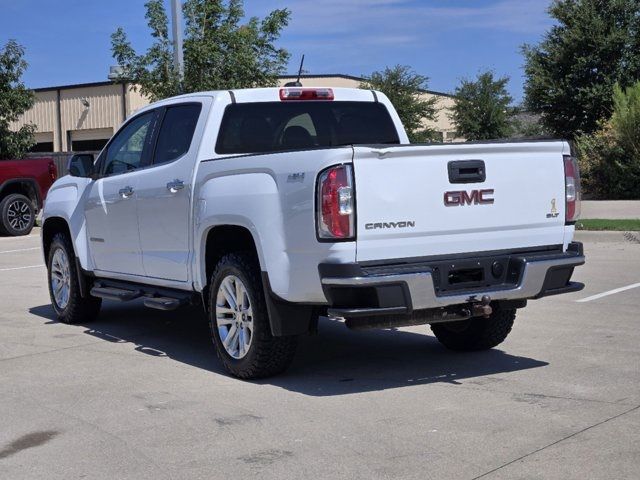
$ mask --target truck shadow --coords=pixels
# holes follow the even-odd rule
[[[448,351],[431,335],[428,326],[418,327],[415,331],[399,330],[376,330],[353,332],[337,321],[321,318],[318,335],[302,338],[293,364],[285,374],[253,383],[274,385],[287,390],[312,396],[336,396],[435,383],[455,384],[463,380],[476,379],[469,383],[482,385],[500,382],[499,374],[547,366],[547,362],[526,357],[514,356],[497,349],[482,352],[460,353]],[[75,326],[86,334],[108,342],[131,344],[131,348],[142,354],[159,357],[164,357],[219,374],[226,374],[216,356],[209,335],[207,320],[199,308],[187,308],[173,312],[154,311],[146,308],[140,303],[131,302],[127,305],[105,302],[99,318],[94,322]],[[30,313],[47,319],[47,324],[57,324],[51,305],[30,308]]]

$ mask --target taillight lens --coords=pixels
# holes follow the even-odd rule
[[[279,93],[281,101],[302,100],[334,100],[334,94],[332,88],[282,88]]]
[[[564,158],[565,184],[566,199],[565,218],[566,222],[576,222],[580,215],[581,204],[580,206],[581,198],[580,176],[578,164],[576,158],[566,155]]]
[[[319,239],[353,239],[355,235],[355,226],[354,219],[355,215],[352,170],[351,165],[340,165],[325,170],[319,177],[318,184],[317,213],[317,227]]]
[[[54,183],[57,178],[57,170],[56,165],[52,162],[50,163],[49,164],[49,174],[52,181]]]

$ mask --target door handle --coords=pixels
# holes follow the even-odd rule
[[[183,181],[178,179],[176,179],[166,184],[166,188],[172,193],[176,193],[180,190],[182,190],[185,186]]]
[[[128,186],[125,187],[119,190],[119,193],[121,197],[125,199],[130,197],[133,195],[134,191],[132,187]]]
[[[457,161],[450,161],[448,164],[448,173],[450,184],[458,183],[462,184],[467,183],[483,183],[486,179],[486,172],[484,160],[459,160]]]

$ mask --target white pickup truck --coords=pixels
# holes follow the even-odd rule
[[[456,350],[490,349],[504,340],[512,328],[516,311],[531,299],[583,289],[583,284],[570,281],[574,267],[585,263],[581,244],[572,241],[579,210],[579,175],[566,141],[541,141],[411,145],[394,108],[384,94],[376,91],[334,88],[269,88],[188,94],[149,105],[127,120],[96,159],[79,154],[70,163],[70,173],[53,184],[44,207],[42,238],[52,304],[61,322],[86,322],[98,314],[102,299],[125,301],[141,298],[147,307],[168,310],[200,302],[208,314],[217,354],[229,373],[245,379],[281,373],[293,359],[297,336],[315,331],[319,315],[344,320],[348,328],[388,328],[428,323],[442,344]]]

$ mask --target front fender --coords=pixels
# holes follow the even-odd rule
[[[50,189],[48,193],[43,211],[43,226],[49,218],[61,218],[66,221],[70,231],[75,252],[84,270],[91,270],[92,266],[88,248],[84,212],[84,202],[92,180],[87,178],[65,176],[56,181]]]

